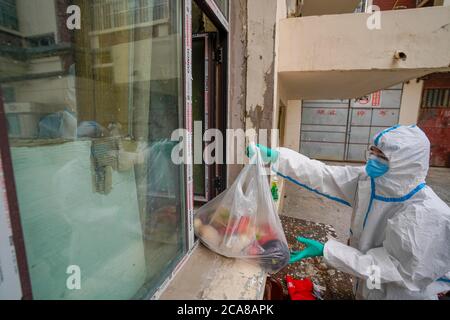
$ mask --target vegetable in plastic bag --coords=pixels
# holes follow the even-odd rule
[[[275,273],[283,268],[289,263],[290,253],[281,223],[276,211],[264,165],[261,155],[258,151],[243,170],[231,187],[209,203],[198,210],[195,217],[194,224],[196,234],[205,245],[213,251],[221,255],[231,258],[243,259],[250,262],[258,264],[269,273]]]

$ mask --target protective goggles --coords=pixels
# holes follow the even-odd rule
[[[389,160],[384,154],[381,150],[374,146],[370,146],[368,150],[366,152],[366,161],[369,161],[367,160],[377,158],[389,163]]]

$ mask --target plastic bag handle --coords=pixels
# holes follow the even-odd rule
[[[250,161],[249,165],[244,168],[245,171],[241,173],[241,175],[237,183],[236,188],[246,200],[250,197],[246,196],[248,193],[248,189],[246,194],[245,192],[244,194],[243,187],[243,181],[247,181],[247,180],[250,170],[254,169],[255,168],[251,165],[255,165],[259,167],[263,166],[263,164],[261,152],[254,142],[252,142],[251,144],[250,142],[250,147],[256,150],[255,154],[250,160]],[[257,186],[258,188],[259,190],[259,186]]]

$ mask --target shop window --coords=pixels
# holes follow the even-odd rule
[[[71,46],[52,46],[47,50],[32,50],[32,43],[21,41],[27,52],[26,58],[12,60],[9,68],[0,70],[1,87],[7,95],[3,100],[6,114],[12,160],[33,295],[37,299],[131,299],[148,297],[160,286],[187,251],[184,167],[173,164],[171,154],[174,144],[170,140],[173,130],[184,127],[182,29],[182,1],[172,0],[145,1],[141,0],[75,0],[74,4],[81,8],[82,28],[73,32]],[[66,12],[58,12],[53,16],[38,7],[33,13],[34,19],[57,22]],[[61,29],[58,33],[67,33],[64,23],[56,23]],[[13,2],[2,0],[1,5]]]

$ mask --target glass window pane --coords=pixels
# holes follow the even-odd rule
[[[228,18],[228,9],[229,11],[228,7],[229,1],[227,0],[214,0],[226,18]]]
[[[192,105],[193,111],[193,119],[194,123],[201,123],[203,128],[202,129],[200,140],[201,142],[205,130],[204,125],[206,124],[205,119],[205,68],[205,38],[203,37],[193,39],[192,59],[193,87],[193,95],[192,93],[193,101]],[[206,197],[206,168],[205,164],[195,164],[193,167],[194,189],[195,196]],[[194,133],[193,141],[197,141],[198,137],[197,138]]]
[[[4,28],[14,30],[18,30],[18,21],[17,17],[16,0],[0,0],[0,26]]]
[[[81,30],[69,31],[66,27],[66,1],[58,1],[54,11],[46,9],[54,4],[54,0],[40,0],[41,7],[31,3],[17,9],[32,11],[33,23],[23,23],[28,29],[20,30],[24,38],[11,41],[15,50],[0,51],[0,57],[10,62],[0,64],[0,84],[7,97],[4,101],[19,204],[34,297],[38,299],[125,299],[146,297],[158,287],[186,252],[184,168],[172,163],[171,154],[174,144],[170,140],[173,130],[184,126],[182,61],[182,2],[175,0],[72,0],[81,10]],[[81,288],[74,291],[67,279],[77,269],[81,272]],[[33,42],[22,41],[33,37]]]

